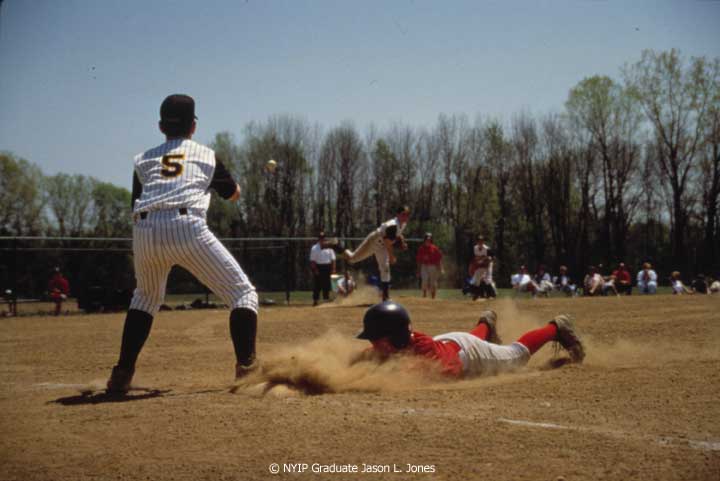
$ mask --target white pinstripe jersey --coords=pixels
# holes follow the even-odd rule
[[[134,206],[134,212],[145,212],[181,208],[193,208],[207,210],[211,199],[209,189],[216,166],[215,151],[190,139],[173,139],[136,156],[134,160],[134,167],[142,187],[142,193]]]

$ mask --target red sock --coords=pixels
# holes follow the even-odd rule
[[[486,340],[489,334],[489,326],[484,322],[482,322],[477,325],[474,329],[470,331],[470,335],[471,334],[483,340]]]
[[[557,333],[557,326],[553,323],[548,323],[547,325],[541,328],[530,331],[526,333],[517,340],[517,342],[521,343],[527,347],[531,354],[533,354],[539,350],[542,346],[548,342],[555,340]]]

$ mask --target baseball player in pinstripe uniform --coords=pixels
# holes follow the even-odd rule
[[[108,392],[124,393],[129,390],[138,356],[149,334],[154,317],[164,299],[167,277],[173,265],[179,265],[188,270],[230,306],[230,331],[236,356],[236,378],[256,368],[255,353],[258,301],[256,290],[234,258],[206,226],[206,214],[210,200],[210,188],[224,198],[236,202],[240,196],[240,188],[212,149],[191,140],[196,128],[195,105],[191,96],[175,94],[166,98],[161,105],[159,126],[166,138],[166,142],[135,157],[132,201],[134,221],[133,234],[134,265],[137,284],[125,322],[119,359],[107,383]]]
[[[403,233],[410,215],[410,210],[408,206],[403,206],[396,210],[396,217],[383,223],[369,234],[355,251],[346,250],[339,244],[335,245],[334,249],[343,255],[344,259],[353,265],[373,255],[377,262],[380,275],[382,294],[382,299],[386,301],[389,297],[389,290],[391,277],[390,266],[397,261],[393,251],[396,245],[403,250],[407,250],[407,245],[404,240]]]

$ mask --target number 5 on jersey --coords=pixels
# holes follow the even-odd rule
[[[185,153],[180,153],[178,154],[167,154],[162,157],[162,163],[163,167],[161,171],[161,176],[168,178],[173,178],[178,176],[182,174],[183,170],[183,165],[180,161],[185,160]]]

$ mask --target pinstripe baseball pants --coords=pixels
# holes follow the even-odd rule
[[[178,265],[186,269],[218,296],[232,309],[239,308],[247,308],[257,313],[258,307],[258,297],[254,287],[236,260],[208,228],[206,223],[204,211],[189,209],[185,216],[176,209],[149,212],[144,219],[137,218],[133,230],[133,245],[135,273],[137,284],[130,307],[155,315],[164,300],[168,275],[173,265]]]

